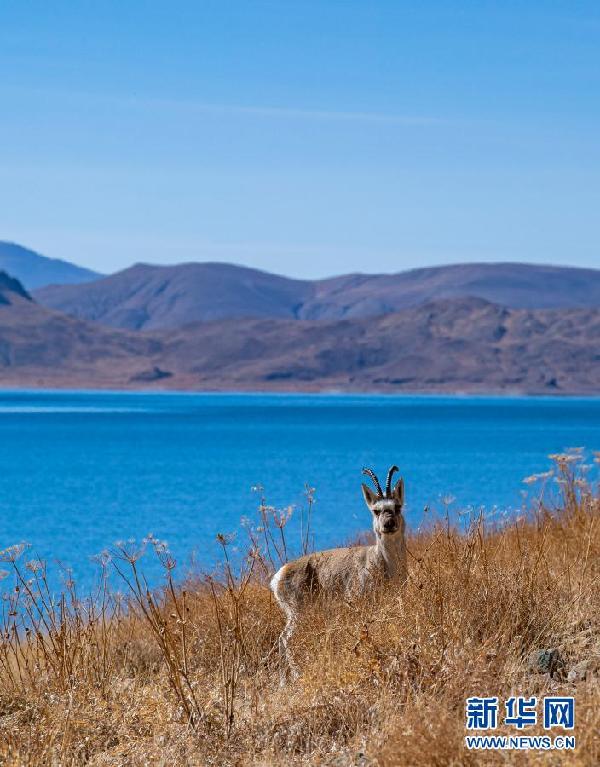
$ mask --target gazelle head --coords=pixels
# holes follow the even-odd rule
[[[378,479],[372,469],[364,468],[363,473],[371,478],[376,488],[376,493],[363,482],[362,487],[363,495],[367,505],[373,516],[373,529],[377,538],[385,538],[389,536],[402,535],[404,530],[404,520],[402,514],[402,509],[404,501],[404,485],[402,477],[397,481],[393,489],[391,485],[393,474],[398,471],[398,467],[394,465],[388,471],[385,494],[382,490]]]

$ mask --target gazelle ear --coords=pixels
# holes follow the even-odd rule
[[[404,505],[404,482],[401,477],[396,484],[393,493],[393,497],[400,505]]]
[[[375,492],[370,489],[366,484],[362,483],[361,486],[363,495],[366,503],[369,508],[375,503],[378,497]]]

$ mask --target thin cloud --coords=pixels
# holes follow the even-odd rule
[[[405,115],[394,113],[351,111],[322,110],[277,106],[200,104],[186,101],[187,106],[197,111],[213,114],[219,114],[246,115],[269,118],[297,119],[323,121],[336,121],[362,123],[378,123],[409,126],[436,125],[446,123],[447,121],[434,117],[414,115]]]
[[[450,124],[454,121],[434,116],[365,111],[316,109],[283,105],[206,103],[189,99],[177,99],[148,96],[134,96],[83,91],[50,90],[31,88],[26,91],[31,96],[38,94],[67,100],[84,101],[89,104],[94,103],[111,104],[115,106],[179,110],[197,114],[232,116],[243,116],[272,119],[373,124],[405,126],[433,126]],[[0,91],[8,95],[12,92],[23,95],[23,89],[4,86]]]

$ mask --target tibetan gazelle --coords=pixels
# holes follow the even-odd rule
[[[365,501],[372,515],[375,543],[371,545],[332,549],[307,555],[282,566],[271,580],[271,588],[278,603],[286,615],[287,623],[279,639],[280,660],[282,664],[282,683],[290,669],[296,677],[297,673],[288,645],[303,606],[320,595],[337,595],[347,596],[353,593],[361,593],[379,581],[386,580],[403,583],[407,578],[405,527],[402,511],[404,500],[404,479],[399,479],[392,491],[391,485],[393,474],[398,471],[398,466],[392,466],[388,472],[385,493],[382,489],[377,477],[371,469],[363,468],[363,473],[371,478],[376,488],[376,492],[363,483],[362,490]]]

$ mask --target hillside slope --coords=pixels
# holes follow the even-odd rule
[[[503,308],[480,299],[444,299],[374,318],[319,321],[265,318],[261,319],[212,321],[167,331],[137,332],[113,329],[72,318],[39,306],[17,291],[10,292],[9,302],[0,305],[0,385],[85,388],[169,388],[185,390],[346,391],[438,391],[600,394],[600,309],[525,310]]]
[[[28,291],[52,284],[77,284],[97,279],[102,275],[95,272],[58,259],[48,258],[14,243],[0,241],[0,268],[18,279]]]
[[[600,307],[600,270],[518,264],[466,264],[414,270],[391,275],[347,275],[320,281],[294,280],[248,268],[218,263],[190,264],[163,267],[140,264],[100,280],[86,284],[48,287],[35,292],[35,298],[44,305],[77,317],[120,328],[149,330],[176,328],[200,321],[247,317],[336,320],[346,318],[362,318],[397,312],[426,302],[450,298],[476,297],[511,308],[540,309]]]
[[[302,307],[299,316],[308,319],[370,316],[398,311],[407,307],[434,300],[463,297],[476,297],[511,308],[538,309],[600,307],[600,270],[519,263],[468,263],[410,270],[390,275],[347,275],[317,283],[314,298]]]
[[[139,329],[174,328],[195,322],[227,318],[254,317],[294,317],[296,310],[312,295],[312,287],[310,283],[278,276],[252,269],[225,264],[210,263],[200,264],[191,263],[174,266],[156,266],[145,264],[137,264],[125,270],[87,285],[58,286],[46,288],[35,293],[36,299],[44,305],[77,317],[120,328]]]
[[[20,387],[78,387],[107,387],[127,380],[146,364],[146,359],[161,352],[161,343],[140,334],[124,333],[75,319],[39,306],[30,299],[18,281],[0,274],[0,385]]]
[[[32,299],[19,281],[5,272],[0,270],[0,304],[7,305],[12,305],[16,299],[18,301],[22,299],[29,301]]]
[[[242,324],[231,321],[207,324],[158,335],[166,341],[159,365],[169,370],[181,370],[182,381],[193,382],[194,388],[379,390],[386,391],[513,391],[545,393],[566,392],[600,392],[600,310],[509,310],[479,299],[447,299],[376,318],[330,321],[252,320]]]

